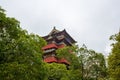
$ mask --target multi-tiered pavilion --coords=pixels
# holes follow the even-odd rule
[[[61,31],[58,30],[54,27],[52,31],[46,36],[42,37],[47,41],[47,45],[42,48],[43,52],[44,50],[43,60],[48,63],[54,63],[52,62],[59,63],[60,63],[68,65],[71,63],[69,62],[67,62],[69,61],[64,58],[58,59],[56,56],[56,50],[60,48],[62,48],[66,46],[71,46],[75,43],[77,42],[67,33],[65,29]]]

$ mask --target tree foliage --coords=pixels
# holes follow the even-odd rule
[[[82,79],[85,80],[92,80],[90,79],[94,80],[101,79],[102,77],[102,79],[106,77],[107,73],[106,72],[106,66],[105,59],[103,55],[104,54],[98,53],[97,53],[93,50],[86,49],[88,48],[84,45],[79,49],[78,53],[79,59],[80,64],[81,62],[81,71]]]
[[[111,80],[119,80],[120,78],[120,32],[116,34],[111,36],[110,39],[111,40],[115,41],[112,45],[113,49],[112,47],[112,52],[110,54],[108,58],[108,65],[109,75]]]
[[[46,63],[47,74],[46,79],[47,80],[69,80],[67,75],[68,75],[66,67],[66,65],[62,64],[52,63],[50,64]]]
[[[81,80],[81,67],[80,69],[81,65],[79,62],[77,54],[76,55],[77,49],[78,47],[74,45],[75,46],[70,47],[70,46],[59,49],[56,51],[58,59],[59,58],[63,58],[67,59],[70,63],[69,67],[68,65],[69,69],[68,71],[67,69],[69,80]]]
[[[67,46],[69,47],[66,47],[59,49],[56,51],[58,59],[59,58],[63,58],[67,59],[70,63],[70,64],[69,68],[72,69],[76,69],[80,68],[80,66],[77,55],[76,54],[77,50],[77,46],[71,46],[73,47]]]
[[[44,79],[44,77],[45,71],[43,65],[44,67],[42,60],[42,52],[41,48],[46,44],[44,40],[40,37],[37,35],[32,34],[28,34],[27,31],[21,29],[19,25],[19,21],[13,18],[7,17],[6,16],[3,9],[0,8],[0,79],[3,80],[37,80]]]

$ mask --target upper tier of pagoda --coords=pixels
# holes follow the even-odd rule
[[[42,37],[48,42],[48,44],[52,43],[61,44],[65,44],[67,46],[73,46],[71,45],[77,42],[67,33],[65,29],[61,31],[58,30],[54,27],[52,31],[46,36]]]

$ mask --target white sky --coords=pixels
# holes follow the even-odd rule
[[[66,29],[69,34],[77,41],[80,46],[84,43],[90,49],[92,49],[98,52],[103,52],[106,56],[110,50],[110,44],[109,37],[119,31],[120,23],[120,0],[0,0],[0,6],[4,9],[6,10],[6,14],[11,17],[14,17],[21,22],[21,27],[24,29],[28,30],[28,32],[33,33],[39,34],[40,36],[44,36],[48,34],[55,25],[57,29],[61,30]]]

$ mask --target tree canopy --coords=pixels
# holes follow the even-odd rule
[[[11,18],[6,16],[3,9],[0,8],[0,79],[3,80],[36,80],[44,79],[45,69],[44,71],[44,66],[42,60],[42,52],[41,48],[47,43],[39,36],[34,34],[28,34],[26,30],[21,29],[19,24],[21,24],[15,18]]]
[[[111,36],[110,39],[111,40],[115,41],[112,45],[113,49],[112,47],[112,52],[110,54],[108,58],[108,64],[109,76],[111,80],[119,80],[120,78],[120,32],[116,34]]]
[[[106,74],[107,67],[106,69],[106,64],[105,59],[103,54],[95,52],[96,51],[92,50],[87,49],[87,48],[84,44],[80,49],[79,47],[78,54],[79,61],[81,64],[81,70],[82,80],[95,80],[102,79],[106,78],[107,72]]]

